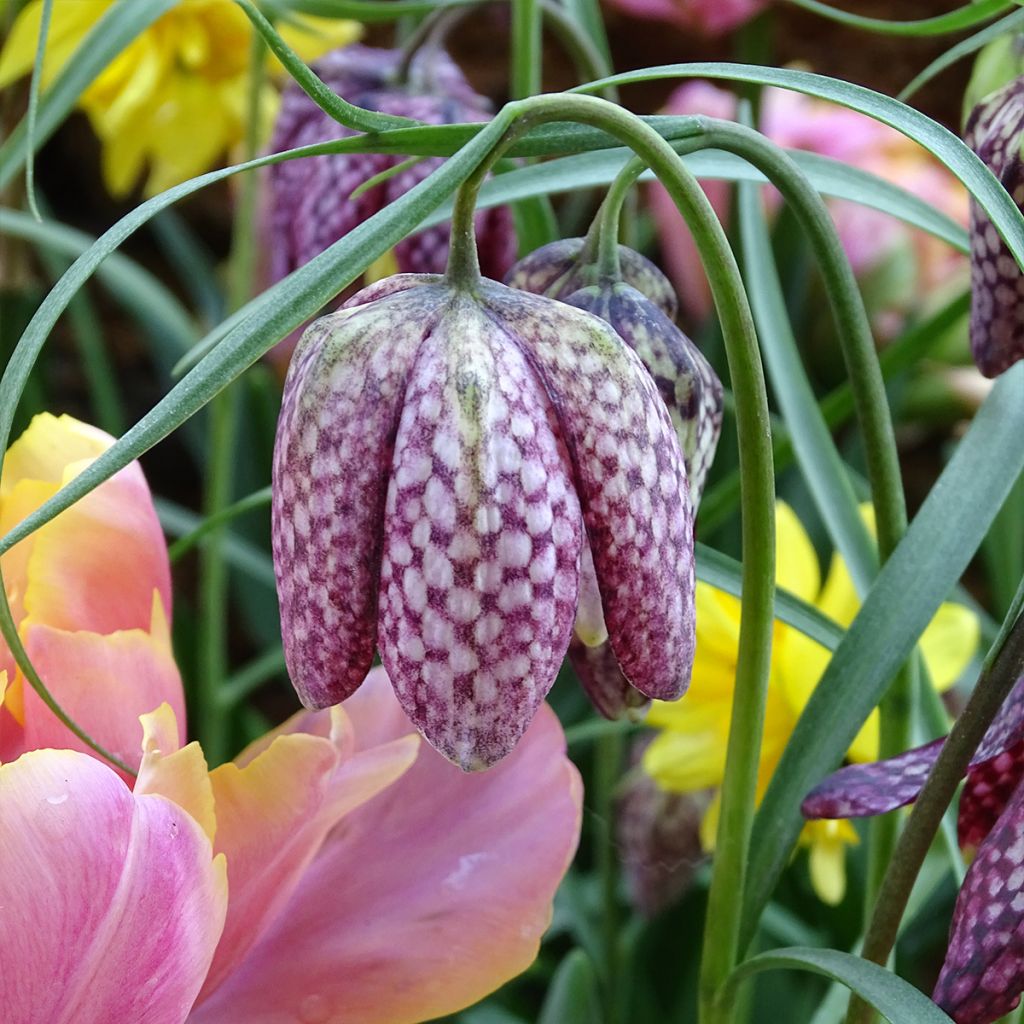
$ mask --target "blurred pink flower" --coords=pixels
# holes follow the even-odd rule
[[[697,31],[707,36],[721,35],[745,23],[767,5],[767,0],[612,0],[612,5],[636,17],[673,23],[688,31]]]
[[[967,224],[967,194],[954,178],[923,150],[900,133],[868,117],[842,107],[786,90],[768,88],[763,93],[761,131],[783,148],[806,150],[848,163],[907,189],[959,222]],[[919,301],[921,295],[947,281],[964,263],[962,256],[934,237],[911,228],[889,215],[848,201],[830,200],[828,204],[850,261],[857,275],[866,275],[905,246],[913,253],[916,279],[906,295],[882,297],[882,310],[874,310],[876,325],[884,334],[898,328],[906,303]],[[666,264],[687,313],[700,320],[711,311],[710,293],[693,241],[672,201],[660,184],[651,185],[650,202],[656,218]],[[671,95],[664,112],[677,115],[698,114],[727,119],[735,117],[735,95],[700,80],[682,85]],[[727,182],[709,181],[703,186],[720,217],[728,217],[730,188]],[[777,206],[778,196],[772,191],[769,202]]]
[[[354,697],[330,711],[300,714],[231,763],[209,772],[197,743],[179,749],[174,714],[167,705],[144,717],[145,754],[133,793],[106,765],[77,751],[35,750],[0,768],[4,813],[0,820],[0,1000],[7,1024],[102,1024],[113,1019],[154,1024],[278,1024],[281,1020],[330,1021],[334,1024],[411,1024],[463,1009],[531,964],[550,918],[553,894],[576,848],[581,814],[581,785],[554,713],[543,707],[515,752],[488,773],[466,775],[420,741],[378,668]]]
[[[37,671],[64,710],[103,746],[132,766],[138,765],[142,733],[138,716],[167,701],[184,722],[183,692],[169,641],[171,601],[170,574],[165,542],[141,468],[134,462],[2,557],[4,584],[21,639]],[[114,441],[110,436],[69,416],[41,414],[8,450],[0,479],[0,533],[6,533],[86,467]],[[88,750],[25,683],[6,644],[0,638],[0,760],[10,760],[23,750],[48,747]]]

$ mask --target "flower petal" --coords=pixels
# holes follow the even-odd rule
[[[155,629],[152,634],[135,629],[105,635],[89,632],[69,632],[30,622],[23,630],[26,650],[40,676],[70,718],[107,749],[134,768],[140,763],[143,732],[139,717],[165,702],[170,704],[179,723],[185,722],[184,700],[180,676],[171,649],[159,603],[154,610]],[[25,748],[59,747],[92,752],[55,717],[31,687],[23,686]],[[183,726],[178,729],[183,740]]]
[[[134,796],[114,773],[96,760],[74,751],[28,752],[16,762],[0,767],[0,790],[4,811],[0,819],[0,905],[5,909],[0,918],[0,1001],[8,1024],[79,1024],[114,1020],[145,1024],[179,1024],[184,1021],[208,967],[223,924],[226,898],[223,858],[213,858],[210,843],[196,822],[175,805],[159,796]]]
[[[920,638],[920,649],[933,684],[939,692],[944,692],[954,685],[970,663],[977,650],[980,636],[980,621],[975,613],[963,605],[951,602],[944,602]]]
[[[210,772],[217,822],[215,849],[227,856],[230,897],[224,931],[198,1002],[202,1002],[229,976],[282,909],[329,832],[341,818],[397,780],[415,760],[419,740],[414,734],[354,756],[339,766],[339,752],[330,740],[310,735],[298,734],[282,736],[242,768],[230,762]]]
[[[995,757],[973,767],[968,771],[967,780],[961,795],[958,814],[958,838],[961,849],[977,849],[995,825],[1024,775],[1024,741],[1020,741]]]
[[[1014,258],[987,215],[972,198],[970,206],[971,288],[970,341],[976,364],[985,377],[995,377],[1024,356],[1024,319],[1020,311],[1024,282],[1024,277]],[[1024,130],[1024,79],[1022,75],[976,105],[968,121],[965,140],[996,176],[1019,207],[1024,206],[1024,163],[1020,151]]]
[[[520,350],[473,299],[456,295],[439,326],[423,341],[410,377],[396,441],[386,508],[384,555],[381,564],[379,644],[383,661],[405,711],[439,752],[467,770],[490,766],[508,753],[524,732],[554,680],[569,643],[577,601],[582,519],[558,425],[543,386]]]
[[[590,647],[573,635],[568,650],[568,656],[583,687],[595,708],[606,718],[612,720],[625,719],[636,722],[642,720],[651,700],[631,686],[622,673],[611,647],[607,642]]]
[[[1017,1006],[1024,983],[1024,929],[1021,925],[1024,908],[1024,788],[1018,788],[999,820],[982,844],[966,875],[955,905],[947,954],[933,996],[934,1001],[960,1024],[990,1024]]]
[[[693,515],[682,457],[668,413],[640,360],[602,320],[565,305],[485,282],[481,290],[482,303],[509,329],[540,375],[552,400],[573,464],[574,476],[594,560],[610,642],[626,678],[644,694],[660,699],[677,700],[689,684],[695,644],[694,602]]]
[[[444,293],[425,287],[397,293],[367,306],[347,309],[317,321],[305,334],[293,358],[286,381],[274,455],[273,482],[273,546],[286,659],[293,683],[306,706],[321,707],[339,702],[359,686],[372,664],[377,630],[377,590],[384,505],[392,451],[408,369]]]
[[[283,1019],[321,1019],[336,1024],[410,1024],[462,1009],[525,968],[532,961],[550,917],[552,897],[574,851],[579,831],[581,790],[577,772],[564,755],[564,737],[552,711],[542,707],[523,740],[507,759],[485,774],[463,774],[423,744],[415,764],[403,778],[351,816],[331,836],[282,914],[237,971],[190,1019],[190,1024],[274,1024]],[[347,705],[361,750],[410,730],[383,673],[376,669]]]

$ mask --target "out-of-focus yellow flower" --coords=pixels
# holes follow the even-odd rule
[[[78,101],[103,144],[103,174],[113,195],[128,193],[148,164],[146,192],[150,196],[209,169],[223,153],[241,141],[245,132],[251,27],[247,17],[232,0],[181,0],[120,53],[81,95]],[[42,88],[47,88],[114,0],[55,0],[43,67]],[[289,44],[307,62],[356,39],[361,31],[357,22],[305,17],[280,24],[279,30]],[[42,0],[31,0],[18,17],[0,56],[0,88],[32,71],[41,19]],[[261,124],[268,131],[277,107],[276,90],[268,83],[261,98]]]
[[[722,785],[727,737],[731,716],[740,621],[740,600],[700,582],[696,594],[697,644],[691,687],[683,702],[653,704],[647,723],[661,730],[645,752],[644,767],[666,790],[678,792],[703,791]],[[762,796],[798,718],[831,658],[829,651],[793,627],[776,620],[763,744],[760,757],[757,798]],[[777,583],[845,627],[854,619],[860,603],[844,560],[835,553],[826,579],[822,586],[819,562],[810,540],[790,506],[777,504]],[[949,688],[963,672],[978,646],[979,623],[973,612],[959,604],[943,604],[919,642],[931,680],[940,692]],[[856,833],[848,821],[807,823],[800,844],[809,847],[812,883],[821,900],[838,904],[845,890],[844,846],[858,841]],[[878,711],[872,713],[847,753],[851,760],[868,761],[878,758]],[[709,850],[714,843],[719,806],[717,795],[702,822],[702,841]],[[864,521],[873,529],[872,507],[862,506]]]

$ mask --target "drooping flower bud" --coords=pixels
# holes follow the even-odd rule
[[[593,253],[587,251],[587,238],[571,238],[555,241],[543,246],[519,260],[508,272],[504,281],[508,286],[536,294],[563,300],[581,288],[596,282],[596,267]],[[621,278],[646,296],[670,319],[674,320],[678,310],[678,299],[670,281],[649,258],[621,244],[618,249]]]
[[[1024,356],[1024,274],[989,218],[972,198],[970,209],[971,284],[970,341],[976,364],[985,376],[996,377]],[[965,140],[996,176],[1020,209],[1024,210],[1024,162],[1020,151],[1024,140],[1024,76],[1020,76],[987,97],[975,107],[968,120]]]
[[[560,300],[594,314],[609,323],[638,356],[654,382],[672,420],[682,450],[692,505],[698,506],[721,431],[723,394],[721,382],[701,352],[672,321],[678,301],[670,282],[654,264],[626,246],[618,246],[620,281],[601,276],[584,238],[546,245],[518,262],[507,275],[507,283]],[[569,658],[598,711],[607,718],[635,718],[648,705],[616,667],[614,654],[606,646],[599,600],[586,600],[597,588],[589,584],[585,558],[580,608],[576,624],[577,641],[570,646]]]
[[[692,508],[681,453],[668,415],[640,361],[607,324],[585,312],[483,280],[464,290],[440,278],[402,274],[370,287],[305,332],[288,373],[274,457],[273,543],[286,656],[292,680],[309,706],[335,704],[360,686],[377,647],[404,709],[435,747],[466,770],[489,766],[513,749],[551,685],[569,644],[577,604],[582,544],[590,544],[611,646],[628,681],[647,696],[673,700],[688,686],[694,643]]]
[[[283,162],[269,168],[269,243],[272,279],[277,280],[304,264],[428,176],[443,162],[441,158],[424,158],[353,198],[351,193],[373,177],[401,163],[403,156],[387,154],[333,154]],[[332,52],[314,65],[324,83],[356,106],[436,124],[484,121],[492,114],[487,99],[475,93],[453,61],[435,46],[426,47],[414,57],[405,81],[398,81],[403,52],[356,45]],[[355,134],[324,113],[294,82],[285,89],[270,148],[273,152],[344,138]],[[505,206],[480,211],[475,219],[482,272],[500,279],[515,258],[516,245],[511,210]],[[400,272],[443,273],[448,253],[448,225],[440,225],[409,236],[396,246],[393,254]]]

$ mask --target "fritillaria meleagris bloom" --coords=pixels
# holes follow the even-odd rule
[[[986,214],[972,198],[970,211],[971,277],[970,339],[975,362],[984,376],[995,377],[1024,357],[1024,274]],[[1019,208],[1024,209],[1024,162],[1020,151],[1024,139],[1024,79],[1022,75],[988,96],[973,109],[967,124],[965,140],[997,177]]]
[[[1020,678],[971,759],[959,807],[958,829],[961,846],[977,850],[956,901],[947,955],[932,998],[959,1024],[990,1024],[1017,1007],[1024,982],[1024,785],[1024,677]],[[884,761],[843,767],[814,789],[803,802],[803,814],[810,818],[845,818],[882,814],[915,800],[945,741],[940,739]]]
[[[443,159],[424,158],[351,199],[352,193],[370,179],[402,162],[403,156],[390,154],[333,154],[283,162],[269,168],[268,202],[270,273],[275,281],[301,266],[431,174]],[[488,100],[475,93],[453,61],[437,47],[426,46],[415,55],[405,76],[401,72],[402,52],[354,45],[332,52],[313,65],[320,77],[335,93],[357,106],[434,124],[482,121],[492,116]],[[275,152],[355,135],[324,112],[293,82],[284,92],[270,148]],[[510,208],[502,206],[478,212],[476,222],[481,268],[486,275],[500,278],[515,258],[516,244]],[[449,226],[439,225],[409,236],[395,247],[394,256],[400,272],[442,273],[446,267]]]
[[[678,302],[670,282],[654,264],[626,246],[619,246],[619,281],[601,277],[587,241],[571,238],[546,245],[518,262],[507,275],[506,284],[557,299],[603,318],[638,356],[655,384],[672,420],[682,451],[693,509],[697,509],[721,430],[723,393],[720,380],[699,350],[673,322]],[[579,614],[569,654],[577,673],[596,708],[607,718],[636,717],[649,703],[630,685],[607,646],[599,593],[591,581],[588,559],[585,555]]]
[[[611,646],[628,682],[647,696],[676,700],[688,685],[694,645],[692,506],[681,452],[668,413],[638,358],[606,323],[583,311],[483,279],[462,288],[441,277],[400,275],[371,286],[306,332],[293,358],[286,384],[274,459],[273,542],[287,663],[302,700],[310,706],[334,705],[361,685],[377,647],[403,707],[434,747],[467,770],[491,765],[512,750],[552,683],[569,645],[579,596],[581,552],[589,546]]]

